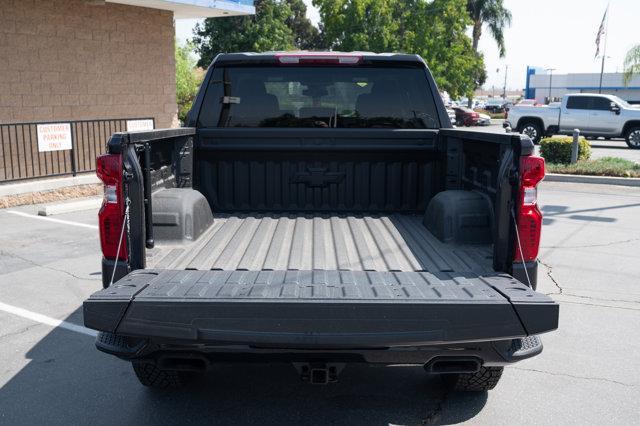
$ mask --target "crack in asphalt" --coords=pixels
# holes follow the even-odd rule
[[[571,301],[560,301],[560,303],[567,304],[574,304],[586,306],[591,306],[605,308],[618,309],[636,311],[640,311],[640,308],[626,307],[608,305],[592,303],[588,303]]]
[[[547,293],[546,295],[558,295],[563,294],[563,289],[559,283],[555,278],[552,273],[554,268],[550,265],[546,263],[539,259],[539,263],[545,267],[547,275],[558,289],[558,292]]]
[[[616,380],[599,377],[580,376],[563,373],[556,373],[548,371],[530,368],[514,367],[509,368],[524,371],[535,372],[554,376],[567,377],[583,380],[606,382],[615,384],[627,387],[638,387],[637,384],[626,383]]]
[[[547,276],[548,276],[558,290],[557,292],[544,293],[549,296],[554,295],[572,297],[589,300],[605,302],[611,302],[615,303],[617,302],[635,304],[640,304],[640,302],[618,299],[610,299],[579,295],[570,293],[565,293],[563,288],[558,281],[553,275],[553,266],[540,260],[539,263],[545,267]],[[559,300],[560,303],[566,303],[600,307],[638,311],[640,310],[640,308],[615,306],[595,303],[588,303],[573,301]],[[634,239],[628,241],[639,240],[639,239]]]
[[[11,337],[19,335],[24,333],[32,329],[41,325],[40,323],[35,323],[37,324],[31,324],[27,326],[13,332],[8,333],[0,335],[0,340],[2,340],[8,337]]]
[[[633,242],[640,241],[640,238],[635,238],[631,239],[609,242],[610,243],[578,245],[570,246],[559,245],[557,246],[542,246],[539,248],[552,249],[570,249],[583,248],[602,247],[611,246],[619,244],[623,244]]]
[[[21,256],[14,253],[11,253],[6,251],[0,250],[0,256],[6,256],[15,258],[21,260],[37,267],[57,272],[63,273],[69,276],[80,280],[91,281],[100,281],[102,280],[82,277],[74,274],[71,272],[61,269],[56,268],[46,265],[38,263],[30,259]]]
[[[589,296],[580,295],[569,293],[564,293],[563,291],[562,295],[572,297],[591,300],[597,301],[610,302],[618,302],[634,304],[640,304],[640,301],[629,300],[617,299],[613,299],[601,298]]]

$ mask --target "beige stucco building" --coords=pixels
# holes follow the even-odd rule
[[[0,124],[24,122],[70,121],[115,118],[155,118],[156,128],[177,125],[176,108],[174,42],[175,37],[174,18],[219,16],[253,13],[252,3],[244,0],[214,1],[196,0],[0,0]]]

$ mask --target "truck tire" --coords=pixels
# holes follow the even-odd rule
[[[479,371],[475,373],[460,373],[447,375],[446,381],[451,390],[457,391],[474,392],[479,392],[491,390],[495,388],[499,381],[503,372],[504,367],[481,367]]]
[[[157,389],[173,389],[181,387],[185,384],[188,377],[186,372],[182,371],[168,370],[160,370],[155,364],[147,362],[132,362],[133,369],[140,383],[145,386]]]
[[[535,121],[526,121],[520,125],[520,133],[529,136],[533,143],[537,145],[541,139],[543,135],[543,130],[540,125],[540,124]]]
[[[634,149],[640,149],[640,127],[633,127],[629,128],[625,136],[625,140],[629,148]]]

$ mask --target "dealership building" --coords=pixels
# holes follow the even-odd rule
[[[93,168],[95,156],[103,146],[109,133],[129,129],[170,127],[177,125],[175,66],[175,19],[246,15],[255,13],[252,0],[0,0],[0,156],[0,182],[47,175],[73,173]],[[69,128],[68,134],[53,134],[52,138],[59,138],[64,143],[48,147],[52,154],[34,142],[40,130],[34,123],[63,122],[64,126],[51,127],[46,130],[51,134]]]
[[[602,77],[602,84],[600,89],[600,73],[588,73],[552,74],[541,68],[527,67],[526,83],[524,93],[525,99],[534,99],[543,104],[549,97],[555,100],[561,99],[565,94],[574,93],[598,93],[598,92],[615,95],[631,103],[640,103],[640,76],[635,76],[625,85],[622,73],[604,73]]]

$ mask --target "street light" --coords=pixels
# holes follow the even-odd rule
[[[557,70],[554,68],[547,68],[546,70],[550,72],[549,89],[548,101],[547,104],[551,102],[552,101],[551,97],[552,85],[552,81],[553,71]]]
[[[502,96],[505,101],[506,99],[506,93],[507,79],[508,69],[508,65],[505,65],[505,72],[504,81],[503,92]]]

